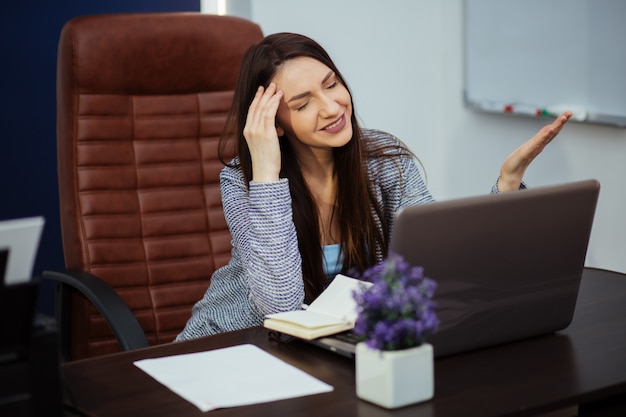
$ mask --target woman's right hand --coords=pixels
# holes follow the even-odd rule
[[[276,125],[276,116],[279,104],[283,94],[273,82],[265,89],[260,86],[249,108],[243,133],[250,152],[253,172],[252,181],[259,182],[278,182],[281,166],[281,157],[279,141]]]

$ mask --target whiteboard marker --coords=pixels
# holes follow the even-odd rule
[[[524,115],[541,116],[541,109],[535,106],[523,104],[509,104],[505,106],[504,111],[505,113],[520,114]]]
[[[479,108],[486,111],[515,114],[538,116],[542,115],[541,109],[535,106],[528,105],[524,104],[516,104],[502,103],[492,102],[486,101],[488,102],[482,102],[479,104]]]

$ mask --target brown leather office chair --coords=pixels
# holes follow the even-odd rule
[[[223,214],[219,186],[219,171],[223,167],[217,157],[217,143],[230,106],[241,59],[247,48],[264,36],[258,25],[239,18],[192,13],[157,13],[82,16],[71,20],[62,28],[58,52],[57,94],[57,139],[60,210],[64,254],[67,272],[46,271],[44,277],[58,281],[57,317],[65,359],[76,359],[172,341],[190,317],[192,305],[201,298],[209,284],[212,272],[230,260],[231,240]]]

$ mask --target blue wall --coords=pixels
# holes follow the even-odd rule
[[[46,217],[46,224],[34,270],[34,275],[40,275],[44,269],[62,269],[64,264],[60,231],[57,186],[56,163],[56,67],[57,44],[62,25],[72,17],[90,14],[128,12],[200,11],[200,0],[59,0],[55,1],[43,0],[35,1],[24,0],[4,2],[0,9],[1,62],[0,67],[0,127],[1,131],[0,170],[0,220],[40,215]],[[43,282],[38,310],[51,315],[53,309],[53,287],[51,283]]]

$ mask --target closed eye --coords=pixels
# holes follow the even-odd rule
[[[298,111],[301,111],[305,109],[309,103],[309,101],[306,102],[301,105],[295,108],[297,109],[294,110]]]
[[[339,82],[338,81],[334,72],[330,71],[324,78],[322,81],[323,86],[324,84],[326,89],[331,89],[337,86]],[[297,95],[291,98],[288,102],[292,102],[293,101],[304,98],[311,95],[310,91],[308,91]],[[294,109],[296,111],[302,111],[309,105],[310,99],[305,102]]]

